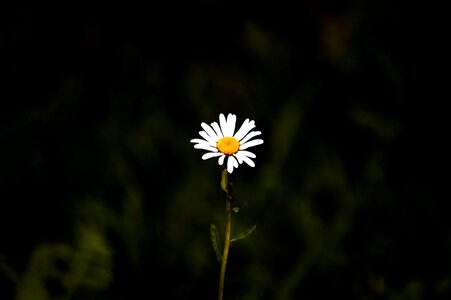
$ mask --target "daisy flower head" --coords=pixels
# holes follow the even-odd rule
[[[232,173],[234,169],[244,162],[253,168],[255,165],[251,158],[256,158],[255,154],[245,150],[249,148],[263,143],[262,139],[251,139],[256,136],[261,135],[261,131],[250,131],[256,126],[253,120],[246,119],[239,130],[235,132],[236,120],[236,115],[229,113],[227,119],[222,112],[219,116],[219,125],[216,121],[209,125],[203,122],[200,126],[205,130],[198,132],[203,139],[192,139],[190,142],[195,144],[193,148],[210,151],[201,156],[203,160],[215,157],[218,157],[218,161],[219,165],[224,165],[225,160],[227,160],[226,165],[228,173]]]

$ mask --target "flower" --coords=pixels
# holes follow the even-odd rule
[[[219,125],[216,121],[209,125],[203,122],[200,126],[205,130],[198,133],[204,139],[193,139],[189,142],[195,143],[194,148],[210,151],[202,156],[203,160],[215,157],[219,157],[218,161],[219,165],[223,165],[226,157],[227,159],[226,167],[229,173],[232,173],[234,169],[244,162],[253,168],[255,165],[251,158],[256,158],[255,154],[244,149],[246,149],[263,143],[263,139],[258,139],[250,140],[261,133],[260,131],[250,131],[256,126],[253,120],[246,119],[239,130],[235,134],[236,115],[228,113],[227,120],[222,112],[219,116]]]

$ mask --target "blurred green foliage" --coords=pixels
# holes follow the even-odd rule
[[[13,13],[6,40],[8,55],[6,84],[0,116],[0,238],[0,299],[35,300],[62,299],[215,299],[219,268],[210,239],[210,224],[214,222],[223,233],[224,215],[224,196],[220,186],[221,170],[214,160],[201,161],[201,152],[192,148],[189,139],[197,137],[201,122],[216,122],[219,113],[236,113],[239,123],[250,117],[263,133],[264,145],[255,148],[257,167],[240,166],[233,174],[234,195],[239,212],[233,216],[233,236],[257,224],[256,230],[248,238],[232,245],[226,278],[225,299],[271,299],[449,299],[451,291],[449,219],[437,188],[440,183],[434,166],[441,165],[444,155],[434,146],[439,112],[430,99],[417,101],[417,96],[429,96],[427,68],[420,60],[416,43],[422,31],[411,32],[414,19],[402,14],[404,7],[384,1],[302,2],[299,9],[283,15],[229,12],[221,2],[195,1],[195,16],[166,9],[169,19],[153,7],[144,11],[123,8],[108,16],[99,11],[74,13],[65,10],[51,16],[41,11],[18,9]],[[52,25],[42,20],[51,17]]]

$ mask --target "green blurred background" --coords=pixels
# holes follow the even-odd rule
[[[447,155],[441,146],[442,111],[436,106],[438,78],[435,68],[442,62],[433,31],[425,26],[427,14],[420,8],[386,1],[302,1],[294,7],[220,1],[195,1],[169,5],[85,7],[15,8],[7,13],[2,62],[4,74],[0,115],[0,299],[216,299],[219,268],[210,240],[209,224],[214,223],[224,232],[224,195],[219,188],[220,169],[215,160],[201,161],[202,151],[195,150],[188,140],[198,137],[201,122],[217,121],[219,113],[235,113],[240,124],[247,118],[254,119],[266,143],[254,148],[256,167],[241,166],[233,173],[235,204],[242,209],[232,217],[234,234],[257,224],[257,229],[249,238],[232,245],[226,277],[225,299],[449,299],[451,292],[451,229],[444,196],[439,192],[445,181],[437,170]]]

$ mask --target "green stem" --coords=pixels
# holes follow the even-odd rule
[[[222,180],[226,182],[225,186],[228,188],[223,188],[226,193],[226,213],[227,221],[226,225],[224,245],[223,258],[222,258],[220,274],[219,285],[218,300],[223,300],[223,295],[225,276],[227,260],[230,246],[231,226],[231,211],[232,213],[231,207],[232,195],[230,189],[230,185],[227,179],[227,173],[226,169],[224,173],[223,171]]]

